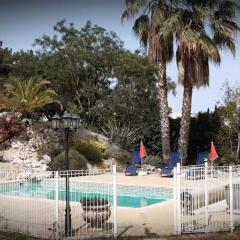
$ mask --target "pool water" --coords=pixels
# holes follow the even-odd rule
[[[141,194],[139,192],[135,192],[131,189],[132,188],[128,189],[122,185],[117,187],[117,205],[119,206],[137,208],[143,207],[162,202],[168,200],[172,198],[171,194],[168,194],[151,192],[150,188],[148,193],[146,188],[141,190]],[[56,197],[56,193],[54,184],[38,183],[28,182],[26,183],[16,183],[0,184],[0,195],[10,195],[22,197],[42,198],[47,199],[54,200]],[[104,198],[108,200],[113,205],[113,197],[111,188],[101,188],[101,186],[97,186],[92,183],[87,185],[77,183],[79,184],[74,187],[70,187],[70,201],[79,202],[83,198],[95,198],[95,197],[100,199]],[[65,187],[64,182],[62,185],[60,184],[58,192],[58,200],[65,200]]]

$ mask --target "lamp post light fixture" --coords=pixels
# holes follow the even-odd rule
[[[55,114],[52,118],[52,125],[53,129],[59,131],[63,131],[64,133],[64,148],[65,154],[64,163],[65,177],[66,191],[65,196],[66,200],[65,215],[65,235],[67,236],[71,235],[72,230],[71,217],[70,199],[69,182],[69,173],[67,172],[69,169],[69,159],[68,155],[69,151],[69,135],[71,131],[77,131],[80,125],[80,117],[77,115],[72,115],[66,112],[65,112],[61,118],[58,114]]]

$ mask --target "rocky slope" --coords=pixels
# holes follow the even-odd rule
[[[31,126],[20,136],[13,138],[7,142],[8,148],[5,150],[0,151],[0,169],[14,169],[19,171],[21,176],[25,177],[29,175],[34,176],[30,173],[35,172],[43,173],[47,171],[48,163],[51,161],[50,152],[54,151],[54,149],[63,149],[63,138],[62,133],[57,132],[48,127],[41,126],[36,129]],[[74,134],[74,139],[94,139],[102,143],[106,144],[108,139],[101,135],[85,129],[80,129],[82,130]]]

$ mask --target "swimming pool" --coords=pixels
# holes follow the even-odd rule
[[[135,185],[131,185],[117,184],[117,202],[118,206],[137,208],[147,206],[165,201],[172,199],[173,192],[171,188],[156,187]],[[15,182],[0,184],[0,195],[9,195],[23,197],[40,198],[52,200],[56,199],[56,186],[54,181],[44,181],[38,182],[26,181],[24,182]],[[111,203],[113,203],[112,188],[112,184],[101,183],[85,182],[70,182],[70,200],[74,202],[79,202],[81,198],[87,197],[106,198]],[[65,200],[65,182],[61,180],[58,184],[58,200]]]

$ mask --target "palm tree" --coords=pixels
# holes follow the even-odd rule
[[[179,82],[184,86],[181,124],[179,142],[179,150],[187,150],[190,126],[191,109],[192,101],[192,92],[194,87],[198,88],[209,84],[209,61],[212,61],[220,65],[220,58],[219,49],[226,47],[230,49],[233,54],[235,54],[235,46],[233,36],[239,29],[236,23],[232,20],[235,14],[237,6],[234,2],[222,0],[221,1],[217,0],[185,0],[187,1],[182,1],[183,7],[165,21],[162,32],[167,29],[170,29],[167,31],[175,31],[178,40],[177,57],[177,62],[179,73]],[[210,26],[212,30],[212,35],[205,29]]]
[[[4,107],[12,110],[21,112],[24,116],[28,116],[32,112],[37,109],[39,109],[48,104],[53,102],[56,95],[55,91],[51,90],[47,86],[51,82],[37,78],[31,78],[27,80],[22,80],[16,77],[12,77],[9,83],[5,84],[5,88],[6,94],[8,98],[4,100]]]
[[[133,17],[133,18],[141,12],[142,13],[135,21],[133,26],[133,30],[136,35],[139,39],[142,46],[148,49],[148,53],[150,60],[154,63],[157,68],[159,81],[159,97],[161,134],[162,142],[162,154],[163,162],[167,163],[169,161],[170,153],[170,142],[169,119],[169,112],[167,95],[168,91],[167,87],[166,68],[166,64],[172,60],[173,56],[173,35],[170,33],[162,37],[158,35],[163,21],[168,17],[171,12],[171,6],[167,4],[167,1],[163,0],[126,0],[126,4],[127,8],[122,15],[122,20],[126,18]]]

